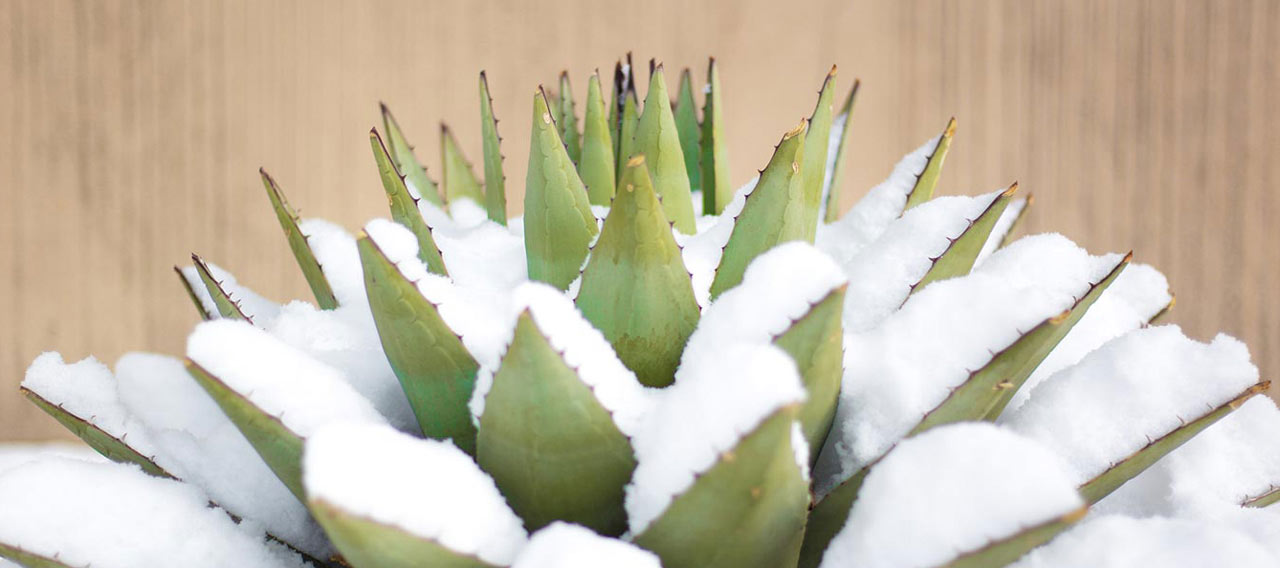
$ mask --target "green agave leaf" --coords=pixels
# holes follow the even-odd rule
[[[584,122],[584,130],[582,154],[578,170],[587,189],[589,200],[592,205],[609,206],[614,196],[616,180],[614,150],[605,113],[605,104],[601,90],[599,75],[595,73],[589,79]]]
[[[192,259],[199,275],[215,304],[221,316],[225,318],[238,319],[253,322],[243,311],[237,302],[226,292],[221,283],[214,278],[207,265],[199,256],[192,254]]]
[[[1096,503],[1117,489],[1130,479],[1144,471],[1158,460],[1233,411],[1257,394],[1266,392],[1270,385],[1270,381],[1264,381],[1249,388],[1233,399],[1184,424],[1161,437],[1151,441],[1141,449],[1116,463],[1109,468],[1080,487],[1080,495],[1090,504]],[[1280,496],[1273,496],[1269,498],[1274,503]]]
[[[1086,506],[1061,517],[1033,527],[1028,528],[1008,537],[990,543],[978,550],[966,553],[944,565],[945,568],[986,568],[1011,564],[1033,549],[1047,542],[1084,517],[1089,510]]]
[[[554,123],[557,124],[557,131],[559,134],[559,128],[558,124],[564,119],[561,115],[561,106],[560,99],[554,88],[543,90],[547,99],[549,109]]]
[[[632,156],[640,152],[636,143],[636,136],[640,113],[638,100],[635,92],[632,90],[627,92],[620,116],[618,151],[616,155],[617,161],[616,173],[620,176],[627,160]]]
[[[476,431],[468,407],[479,365],[467,350],[459,337],[442,319],[436,307],[421,294],[414,283],[409,281],[366,234],[361,233],[357,241],[369,303],[383,348],[425,436],[438,439],[452,439],[456,446],[474,457],[476,449]]]
[[[203,321],[214,319],[218,315],[206,311],[202,302],[196,293],[190,282],[179,267],[175,265],[173,268],[186,292],[188,297],[196,308]]]
[[[473,556],[461,554],[451,550],[439,543],[413,535],[399,528],[348,512],[319,499],[310,499],[308,503],[309,509],[342,555],[346,563],[354,568],[417,568],[425,566],[447,568],[488,568],[493,566]]]
[[[418,160],[413,152],[413,148],[408,142],[394,117],[385,103],[380,105],[384,128],[388,135],[388,141],[390,145],[390,154],[396,169],[403,174],[417,190],[421,197],[438,206],[443,204],[437,185],[427,174],[425,168]]]
[[[809,121],[808,132],[806,136],[804,158],[802,163],[804,224],[806,229],[806,240],[813,243],[816,233],[820,208],[822,203],[831,127],[833,122],[835,81],[837,70],[834,64],[824,80],[817,103]]]
[[[498,121],[493,112],[492,101],[485,72],[481,70],[479,82],[481,115],[481,130],[483,141],[484,179],[485,206],[490,220],[505,226],[507,222],[505,186],[505,176],[502,165],[504,158],[501,153],[500,144],[502,139],[497,128]]]
[[[1176,305],[1176,295],[1170,293],[1171,297],[1170,301],[1167,305],[1148,320],[1148,325],[1154,325],[1164,320]]]
[[[700,311],[693,292],[691,279],[647,171],[644,155],[637,155],[627,163],[620,188],[583,272],[581,286],[576,302],[585,317],[597,327],[612,344],[622,362],[635,373],[642,384],[653,387],[663,387],[671,384],[685,344],[699,321]]]
[[[1007,231],[1004,235],[999,246],[1002,247],[1006,246],[1018,238],[1015,236],[1018,232],[1017,230],[1023,222],[1026,217],[1028,211],[1034,203],[1034,194],[1028,194],[1022,208],[1018,211],[1017,216],[1013,221]]]
[[[392,161],[376,129],[370,131],[370,141],[383,186],[388,198],[393,219],[413,232],[417,238],[419,245],[419,255],[430,272],[443,275],[447,275],[442,256],[433,238],[431,231],[418,208],[418,199],[408,189],[403,178]]]
[[[528,310],[517,318],[513,339],[493,379],[492,386],[486,397],[477,440],[477,463],[492,476],[509,504],[531,532],[558,519],[579,524],[606,535],[617,536],[625,531],[624,489],[636,465],[630,442],[617,428],[610,413],[596,400],[595,395],[540,331]]]
[[[273,472],[299,500],[305,503],[305,494],[301,478],[301,461],[303,438],[290,430],[276,417],[266,413],[243,396],[227,386],[224,382],[188,358],[185,362],[188,372],[209,395],[250,443]]]
[[[810,466],[815,463],[831,428],[835,415],[843,372],[843,337],[842,312],[847,288],[847,284],[832,291],[776,338],[774,342],[795,360],[808,396],[798,414],[802,430],[809,445]]]
[[[982,250],[997,222],[1006,209],[1017,190],[1018,186],[1016,182],[1000,195],[955,239],[951,243],[943,254],[934,260],[931,268],[921,280],[912,287],[912,292],[923,289],[931,282],[966,275],[971,271],[978,256]]]
[[[1245,499],[1240,505],[1244,507],[1259,508],[1267,507],[1280,501],[1280,487],[1273,486],[1270,490],[1259,495]]]
[[[486,201],[483,187],[473,172],[471,164],[464,155],[447,125],[441,123],[442,169],[443,173],[441,183],[446,202],[451,203],[458,198],[470,198],[477,204],[485,205]]]
[[[1131,259],[1131,254],[1117,264],[1103,279],[1096,283],[1067,310],[1060,314],[1045,320],[1022,335],[1010,345],[992,357],[988,363],[973,372],[963,384],[953,390],[941,404],[926,414],[922,421],[911,431],[912,435],[943,424],[981,419],[996,420],[1017,391],[1045,358],[1069,332],[1128,265]]]
[[[843,117],[844,121],[839,140],[830,183],[824,189],[825,193],[825,213],[823,221],[827,223],[834,222],[840,218],[839,199],[842,178],[847,165],[846,157],[848,148],[852,122],[851,118],[857,93],[861,82],[855,79],[853,86],[843,105],[839,115]]]
[[[565,143],[566,149],[572,161],[576,164],[580,162],[582,150],[575,105],[572,89],[567,70],[561,73],[559,77],[559,112],[555,115],[561,138]]]
[[[560,139],[544,93],[540,91],[534,95],[533,122],[524,206],[525,212],[525,237],[529,279],[545,282],[564,291],[577,276],[588,253],[589,243],[598,230],[595,218],[590,209],[586,189]]]
[[[783,242],[805,239],[806,231],[804,224],[802,175],[800,166],[804,153],[804,134],[806,122],[802,121],[798,126],[784,135],[768,165],[761,173],[757,185],[747,197],[742,211],[736,220],[710,288],[712,300],[722,292],[739,284],[747,266],[755,257]]]
[[[847,480],[829,493],[815,504],[809,514],[798,566],[800,568],[818,568],[828,545],[843,528],[857,498],[860,488],[869,472],[878,459],[856,472]]]
[[[0,557],[11,561],[21,566],[28,568],[78,568],[61,562],[56,560],[25,551],[20,548],[3,543],[0,543]]]
[[[82,418],[47,400],[36,393],[24,387],[20,387],[18,391],[43,411],[48,414],[101,455],[115,462],[137,464],[147,473],[154,476],[169,478],[173,477],[151,459],[129,446],[125,440],[112,436],[87,420]]]
[[[665,568],[771,568],[795,565],[804,530],[806,512],[810,502],[808,483],[802,476],[790,444],[791,425],[800,411],[795,405],[777,411],[742,440],[671,503],[666,510],[633,540],[636,544],[657,554]]]
[[[305,236],[299,228],[299,216],[289,204],[276,182],[264,169],[260,168],[260,175],[274,210],[285,234],[290,248],[321,309],[334,309],[338,307],[338,302]]]
[[[677,103],[674,110],[674,116],[691,190],[696,191],[701,190],[700,145],[701,127],[699,123],[694,95],[690,70],[686,67],[681,74]]]
[[[955,118],[951,118],[933,150],[930,154],[925,168],[917,178],[916,183],[908,197],[904,210],[908,209],[932,199],[933,194],[939,179],[942,167],[953,137],[956,124]]]
[[[733,189],[730,185],[728,156],[725,140],[718,68],[714,58],[710,58],[708,66],[708,80],[704,103],[702,129],[700,140],[700,181],[703,194],[705,214],[720,214],[733,198]]]

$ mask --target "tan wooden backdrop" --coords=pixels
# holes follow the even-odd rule
[[[1137,259],[1165,269],[1180,300],[1172,318],[1201,339],[1223,329],[1248,340],[1266,375],[1280,368],[1278,201],[1280,178],[1280,60],[1273,55],[1280,3],[1271,1],[995,2],[714,1],[568,2],[108,1],[10,0],[0,8],[0,440],[59,436],[54,423],[14,395],[26,364],[44,349],[58,349],[71,360],[92,353],[111,364],[126,349],[179,353],[195,316],[169,268],[197,250],[274,299],[306,295],[255,174],[261,164],[273,173],[305,215],[327,217],[353,229],[385,210],[365,132],[377,122],[377,101],[389,102],[430,167],[438,167],[438,120],[448,120],[472,158],[479,158],[476,77],[487,68],[502,129],[513,211],[519,207],[533,89],[568,68],[581,92],[592,69],[608,70],[626,50],[665,61],[671,82],[680,66],[702,67],[711,53],[721,59],[735,185],[762,167],[779,135],[808,113],[825,70],[838,63],[842,90],[862,78],[844,205],[885,176],[896,159],[958,116],[960,127],[942,182],[942,193],[975,193],[1018,181],[1037,196],[1030,229],[1063,232],[1095,251],[1134,249]]]

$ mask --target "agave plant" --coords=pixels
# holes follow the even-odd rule
[[[1172,326],[1150,325],[1174,304],[1163,275],[1123,254],[1091,255],[1058,234],[1011,238],[1030,202],[1015,185],[977,196],[934,197],[956,122],[906,157],[843,217],[838,202],[857,84],[837,109],[835,68],[824,78],[812,115],[781,137],[768,164],[743,188],[731,190],[718,67],[711,60],[700,114],[691,73],[684,71],[673,103],[661,65],[651,63],[645,101],[638,100],[629,59],[618,64],[607,100],[598,74],[589,77],[581,123],[567,74],[556,92],[535,91],[523,217],[508,218],[500,138],[484,73],[478,81],[484,167],[474,170],[446,127],[442,129],[441,183],[435,183],[387,108],[369,139],[392,219],[370,221],[356,237],[325,221],[300,219],[273,178],[262,172],[263,186],[316,302],[272,303],[200,257],[177,274],[203,320],[190,336],[185,359],[129,353],[111,370],[91,358],[68,365],[57,352],[41,355],[28,370],[22,392],[114,464],[47,457],[0,473],[0,556],[29,567],[246,566],[350,565],[356,568],[606,566],[745,567],[1125,565],[1120,547],[1178,562],[1274,564],[1276,542],[1254,536],[1280,527],[1279,516],[1263,507],[1278,499],[1280,413],[1268,399],[1244,344],[1224,335],[1201,344]]]

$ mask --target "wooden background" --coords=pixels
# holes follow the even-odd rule
[[[59,349],[70,361],[92,353],[108,363],[130,348],[179,354],[195,316],[170,269],[196,250],[273,299],[308,296],[257,179],[257,167],[266,165],[305,215],[326,217],[353,229],[386,210],[365,134],[378,121],[377,101],[389,103],[430,168],[438,170],[438,121],[449,120],[471,158],[479,159],[476,72],[487,68],[503,133],[512,213],[520,207],[532,92],[567,68],[582,92],[593,68],[607,73],[626,50],[665,61],[670,83],[681,66],[702,70],[707,54],[720,58],[735,186],[762,167],[779,135],[809,113],[821,78],[832,63],[839,64],[841,97],[854,77],[862,78],[844,206],[885,176],[897,158],[940,130],[949,116],[958,116],[960,128],[942,179],[941,193],[976,193],[1018,182],[1037,197],[1029,228],[1063,232],[1095,252],[1129,250],[1166,271],[1179,298],[1173,319],[1202,339],[1222,329],[1247,339],[1266,377],[1280,367],[1279,269],[1280,117],[1280,61],[1273,56],[1280,2],[861,2],[735,1],[555,2],[121,1],[9,0],[0,9],[0,348],[0,440],[60,437],[57,426],[14,394],[27,363],[44,349]]]

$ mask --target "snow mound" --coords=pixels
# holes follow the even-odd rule
[[[1024,238],[998,252],[967,276],[936,282],[910,297],[903,307],[877,327],[860,333],[845,334],[844,378],[835,423],[815,468],[818,495],[823,495],[890,448],[972,374],[1033,327],[1069,308],[1120,261],[1119,255],[1092,256],[1061,235],[1051,234]]]
[[[1274,567],[1280,560],[1243,535],[1227,528],[1203,522],[1156,518],[1138,519],[1115,516],[1104,516],[1091,519],[1061,535],[1046,545],[1034,550],[1010,568],[1128,568],[1136,566],[1159,566],[1163,568],[1199,568],[1211,566],[1230,566],[1234,568]]]
[[[520,519],[511,511],[492,480],[464,453],[447,441],[417,439],[385,426],[365,424],[342,424],[324,429],[307,441],[303,457],[304,482],[309,498],[437,542],[453,551],[474,556],[494,565],[508,566],[527,539]]]
[[[106,459],[88,446],[59,442],[47,443],[8,443],[0,444],[0,475],[6,471],[25,464],[50,458],[73,459],[94,463],[106,463]]]
[[[349,384],[342,373],[246,322],[230,320],[215,320],[198,325],[188,340],[187,352],[190,359],[263,411],[278,418],[291,431],[305,438],[327,424],[346,421],[385,424],[383,416]]]
[[[1208,345],[1186,338],[1176,325],[1139,329],[1110,342],[1085,357],[1079,363],[1052,376],[1036,388],[1027,402],[1004,421],[1011,429],[1039,441],[1066,459],[1076,484],[1085,483],[1157,439],[1231,399],[1258,382],[1258,370],[1250,361],[1247,348],[1236,339],[1221,334]]]
[[[897,568],[940,566],[965,553],[976,551],[988,544],[1080,510],[1084,505],[1059,458],[1033,441],[986,423],[962,423],[936,428],[898,444],[867,476],[845,525],[830,544],[820,565],[825,568],[848,566]]]
[[[269,548],[262,533],[248,523],[236,524],[224,511],[208,506],[208,497],[192,486],[143,474],[136,466],[52,458],[13,468],[0,476],[0,541],[70,565],[100,568],[165,568],[176,566],[191,568],[220,568],[228,566],[251,568],[304,567],[300,557]]]
[[[557,521],[534,533],[517,558],[512,568],[595,568],[603,566],[614,568],[662,568],[658,557],[653,553],[621,540],[601,536],[582,526]]]

